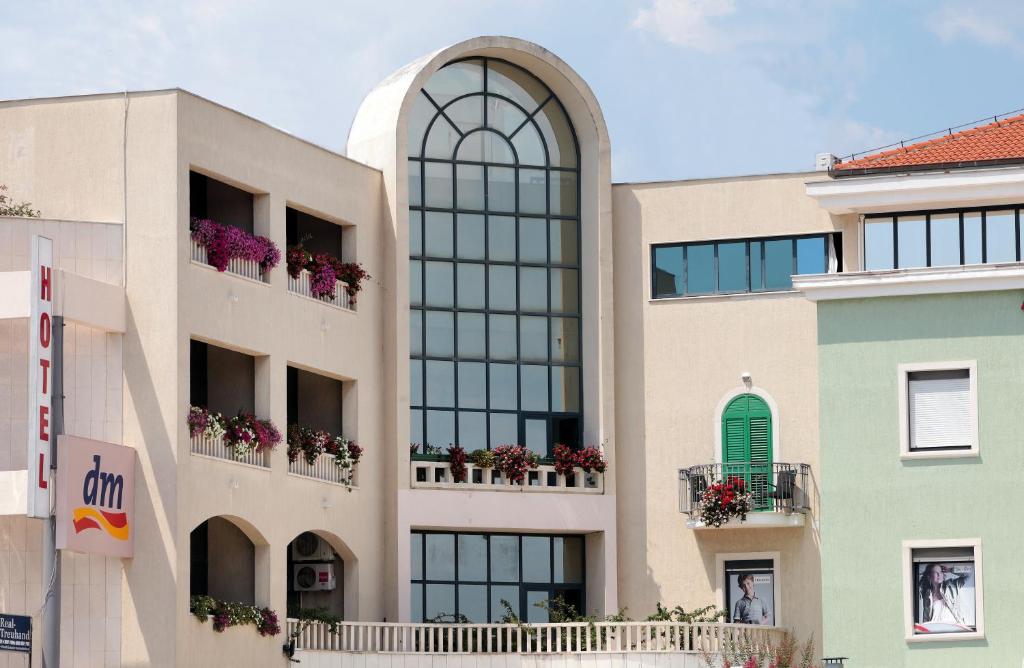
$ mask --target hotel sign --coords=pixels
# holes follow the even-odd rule
[[[53,243],[51,239],[37,235],[32,238],[30,282],[30,348],[28,381],[28,399],[29,403],[27,452],[28,478],[27,517],[44,518],[50,517],[51,421],[51,403],[53,376]]]
[[[58,442],[56,547],[60,549],[125,558],[133,556],[134,517],[133,513],[135,452],[133,448],[78,437],[61,435]]]

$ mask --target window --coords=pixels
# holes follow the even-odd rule
[[[584,589],[585,558],[584,536],[490,534],[413,531],[411,535],[411,599],[412,621],[460,622],[477,623],[500,622],[510,611],[526,622],[548,622],[547,610],[537,604],[559,596],[581,613],[585,612]]]
[[[652,247],[652,292],[654,298],[660,298],[786,290],[792,289],[792,275],[825,273],[840,270],[836,248],[839,244],[839,234],[818,234],[805,236],[656,245]]]
[[[971,264],[1017,262],[1021,259],[1020,213],[1024,205],[974,209],[941,210],[867,216],[864,223],[864,267],[867,271],[906,268],[967,265]]]
[[[579,180],[579,156],[574,132],[562,104],[541,81],[516,66],[490,58],[473,58],[448,64],[432,76],[414,102],[408,136],[410,188],[410,273],[411,441],[443,449],[455,443],[469,450],[509,443],[526,444],[542,455],[549,455],[555,442],[578,447],[582,411]]]
[[[716,554],[716,577],[717,599],[728,615],[723,621],[730,623],[772,626],[781,626],[781,595],[779,578],[780,568],[780,554],[775,551],[754,553]]]
[[[913,642],[936,640],[971,640],[984,637],[981,542],[976,539],[959,540],[903,541],[904,612],[905,640]]]
[[[971,362],[899,365],[901,431],[901,456],[906,457],[940,457],[973,456],[978,455],[976,384],[976,364]]]

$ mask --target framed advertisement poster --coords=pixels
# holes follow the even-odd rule
[[[912,551],[914,587],[915,591],[914,634],[950,633],[969,633],[977,630],[976,578],[974,557],[972,548],[938,550],[920,549]]]
[[[724,560],[723,585],[728,622],[733,623],[774,626],[776,622],[776,565],[773,559]]]

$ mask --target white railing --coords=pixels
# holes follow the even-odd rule
[[[311,275],[307,270],[302,270],[298,278],[293,278],[290,274],[288,277],[288,290],[293,293],[332,305],[342,309],[355,310],[355,306],[351,301],[348,292],[346,291],[347,283],[338,280],[335,287],[335,295],[334,300],[324,296],[320,297],[313,296],[310,283]]]
[[[332,483],[353,486],[357,486],[357,473],[358,465],[348,470],[337,467],[334,455],[326,453],[320,454],[312,464],[308,463],[300,451],[296,460],[289,463],[288,473]]]
[[[287,619],[288,637],[296,637],[296,649],[415,654],[475,654],[610,653],[670,652],[681,653],[715,653],[744,644],[762,645],[781,640],[783,629],[738,624],[659,622],[585,622],[533,624],[439,624],[403,623],[339,622],[334,633],[326,624]]]
[[[265,451],[252,451],[240,457],[235,455],[234,451],[226,444],[223,438],[210,439],[199,436],[190,437],[191,451],[194,454],[237,462],[253,466],[265,468],[269,466]]]
[[[266,282],[262,271],[258,262],[244,259],[230,259],[226,271],[239,276],[260,282]],[[210,266],[208,261],[207,250],[204,246],[198,244],[195,240],[191,240],[191,257],[192,261],[205,265]]]
[[[575,473],[569,476],[556,473],[553,464],[541,464],[535,469],[530,469],[522,485],[513,482],[496,469],[485,469],[477,466],[470,462],[466,462],[466,481],[459,483],[454,482],[450,468],[450,463],[446,461],[435,462],[431,461],[413,460],[411,464],[411,487],[487,491],[540,492],[555,492],[597,494],[604,494],[604,473],[585,473],[580,469],[575,469]]]

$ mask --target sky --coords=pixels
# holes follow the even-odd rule
[[[610,131],[614,181],[647,181],[810,170],[816,153],[831,152],[843,156],[1024,107],[1024,2],[997,0],[524,0],[509,2],[478,0],[362,1],[177,0],[170,2],[9,0],[0,23],[0,99],[10,99],[181,87],[335,151],[343,152],[348,129],[363,96],[392,71],[438,48],[478,35],[509,35],[536,42],[561,57],[589,83],[601,104]]]

